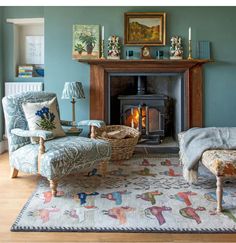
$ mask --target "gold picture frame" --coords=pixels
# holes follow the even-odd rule
[[[125,20],[125,35],[124,44],[127,45],[135,45],[158,46],[162,46],[166,45],[166,13],[162,12],[129,12],[124,14]]]

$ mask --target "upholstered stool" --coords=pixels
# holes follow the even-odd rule
[[[202,161],[203,165],[207,168],[216,176],[217,182],[216,197],[217,195],[217,211],[220,212],[222,211],[222,207],[223,187],[223,181],[225,178],[229,178],[236,177],[236,150],[208,150],[203,153],[202,157]]]

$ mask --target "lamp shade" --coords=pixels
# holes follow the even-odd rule
[[[62,99],[73,99],[71,98],[77,99],[81,99],[85,98],[83,87],[81,82],[65,82],[64,87],[62,94]]]

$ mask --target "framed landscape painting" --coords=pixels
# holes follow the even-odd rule
[[[166,13],[151,13],[145,12],[141,13],[129,12],[130,13],[125,13],[125,44],[128,45],[141,45],[158,46],[165,45],[166,43]]]
[[[72,54],[72,58],[75,59],[95,59],[100,57],[100,42],[99,25],[82,25],[76,24],[74,25],[73,26],[73,33]]]

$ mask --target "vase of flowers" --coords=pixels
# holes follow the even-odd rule
[[[91,54],[93,50],[93,48],[94,48],[97,41],[96,37],[91,33],[93,32],[87,31],[89,32],[84,32],[80,34],[79,39],[85,46],[87,53],[87,54]]]
[[[119,37],[114,35],[108,38],[108,54],[107,58],[110,59],[120,59],[121,47],[121,45],[119,41]]]
[[[170,59],[183,59],[183,52],[182,41],[181,37],[177,36],[173,36],[171,39],[170,55]]]

